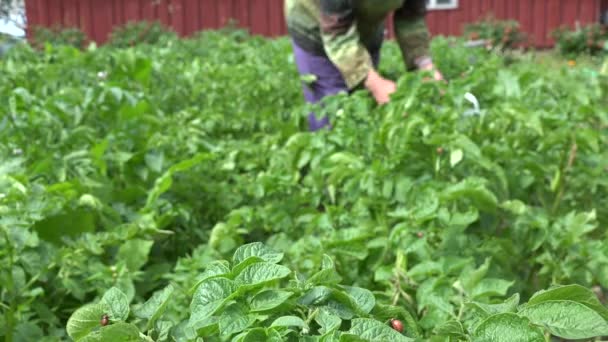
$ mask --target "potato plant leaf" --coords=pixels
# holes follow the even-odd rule
[[[529,320],[512,313],[503,313],[495,315],[489,317],[480,324],[474,331],[472,336],[474,340],[494,342],[513,342],[517,341],[536,342],[541,342],[545,341],[544,335],[542,329],[533,325]]]
[[[575,285],[558,286],[545,290],[540,291],[533,295],[527,303],[527,306],[541,303],[546,301],[565,300],[577,302],[586,306],[600,314],[604,319],[608,320],[608,309],[603,305],[592,291],[579,285],[573,284]]]
[[[128,318],[129,312],[129,302],[127,296],[121,291],[115,287],[111,287],[103,296],[101,302],[105,304],[109,309],[109,315],[110,319],[118,321],[124,321]]]
[[[83,338],[78,341],[82,342],[98,342],[113,341],[136,342],[141,341],[139,330],[135,325],[122,322],[106,326],[89,334]]]
[[[237,303],[233,303],[225,308],[225,309],[220,316],[218,321],[219,327],[219,331],[224,335],[229,335],[240,332],[246,329],[253,322],[253,318],[248,314],[247,309],[244,305]]]
[[[200,284],[193,296],[190,308],[191,312],[190,321],[190,325],[206,319],[212,315],[225,304],[237,289],[237,285],[231,280],[224,278],[212,278]]]
[[[270,327],[296,327],[303,328],[307,326],[307,325],[300,317],[294,316],[282,316],[273,321],[273,322]]]
[[[134,313],[138,318],[147,319],[147,329],[152,328],[154,324],[160,317],[164,312],[168,303],[170,298],[174,291],[174,287],[172,285],[168,285],[168,286],[161,290],[153,294],[153,296],[144,303],[134,310]]]
[[[535,304],[526,306],[518,313],[526,317],[533,323],[546,327],[553,335],[568,339],[582,339],[608,335],[608,322],[599,313],[585,305],[577,302],[566,300],[548,300]]]
[[[352,319],[352,325],[348,333],[355,336],[361,340],[370,342],[393,341],[397,342],[402,341],[404,342],[413,340],[401,334],[387,325],[372,319],[362,318]]]
[[[241,246],[235,252],[233,258],[233,262],[235,265],[242,262],[250,257],[257,257],[267,262],[272,263],[279,263],[283,258],[283,253],[276,252],[266,245],[259,242],[255,242]]]
[[[293,296],[293,292],[271,289],[267,289],[269,290],[264,290],[258,293],[251,299],[249,304],[251,312],[255,312],[271,310],[276,307],[282,304],[292,296]]]
[[[255,263],[248,266],[235,278],[235,282],[240,285],[253,286],[262,284],[287,277],[291,273],[290,269],[284,266],[266,262],[261,262],[259,263]]]
[[[80,340],[94,330],[101,326],[100,322],[103,316],[109,312],[109,308],[104,304],[88,304],[76,310],[69,318],[66,326],[67,334],[76,341]]]

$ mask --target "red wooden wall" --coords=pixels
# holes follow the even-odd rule
[[[283,0],[26,0],[26,9],[29,23],[32,27],[37,25],[46,26],[60,25],[66,27],[80,27],[92,40],[102,43],[107,40],[109,34],[114,26],[137,20],[157,20],[172,28],[180,34],[186,36],[203,29],[210,29],[222,27],[232,18],[241,26],[249,28],[252,33],[273,37],[285,34],[286,30],[283,15]],[[436,35],[459,35],[462,31],[463,25],[491,12],[497,18],[518,20],[524,31],[528,33],[533,40],[533,44],[539,47],[547,47],[553,43],[549,36],[552,30],[561,25],[573,26],[577,21],[583,24],[598,21],[602,8],[608,9],[608,0],[459,0],[459,9],[430,11],[427,19],[431,32]]]

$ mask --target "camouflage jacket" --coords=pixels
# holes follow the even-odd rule
[[[420,60],[428,60],[429,34],[425,20],[426,10],[426,0],[285,0],[284,8],[289,34],[300,47],[315,54],[326,55],[335,64],[342,74],[349,89],[356,87],[365,79],[369,70],[373,67],[369,51],[380,48],[383,40],[386,17],[390,12],[394,12],[395,33],[407,68],[412,70]]]

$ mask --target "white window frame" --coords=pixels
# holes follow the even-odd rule
[[[454,9],[458,8],[458,0],[451,0],[451,4],[437,4],[437,0],[427,0],[427,9],[430,10],[443,10]]]

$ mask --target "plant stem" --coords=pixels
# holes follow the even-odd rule
[[[12,271],[14,262],[13,255],[14,252],[13,247],[10,242],[10,238],[6,229],[2,229],[3,234],[7,244],[8,266],[7,271],[8,269],[7,275],[8,281],[7,288],[9,301],[9,308],[6,314],[6,318],[7,326],[5,340],[7,342],[13,342],[13,332],[15,324],[15,320],[14,315],[16,311],[16,307],[17,305],[15,295],[15,289],[13,275]]]
[[[575,141],[571,147],[569,153],[567,162],[564,166],[561,171],[561,179],[559,182],[559,190],[554,201],[551,211],[554,215],[558,208],[561,203],[564,193],[566,185],[566,175],[572,167],[576,158],[577,151],[578,147]]]
[[[306,320],[306,324],[309,326],[312,321],[317,315],[319,311],[319,308],[316,308],[308,317]]]

